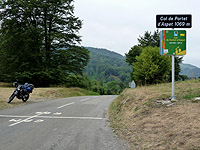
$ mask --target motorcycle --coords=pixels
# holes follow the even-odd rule
[[[15,97],[15,95],[18,99],[22,99],[23,102],[26,102],[29,98],[29,94],[32,93],[33,89],[34,89],[34,85],[32,84],[25,83],[24,85],[20,85],[16,82],[13,83],[13,84],[16,88],[10,97],[8,101],[9,104]]]

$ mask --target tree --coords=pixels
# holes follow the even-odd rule
[[[129,65],[132,65],[132,63],[136,62],[136,56],[139,56],[142,52],[142,48],[143,47],[139,46],[136,45],[132,47],[130,51],[129,49],[129,52],[125,54],[126,58],[125,62],[126,61]]]
[[[175,80],[177,81],[182,79],[182,77],[179,73],[181,72],[180,63],[182,63],[183,59],[183,57],[175,57]],[[170,73],[170,81],[171,79],[171,71]]]
[[[156,32],[155,30],[153,34],[151,34],[151,32],[146,31],[143,37],[140,36],[138,39],[139,43],[140,43],[139,45],[143,47],[145,47],[149,46],[156,47],[154,46],[160,47],[160,38],[158,30]],[[175,57],[175,80],[177,81],[181,79],[181,78],[179,74],[181,70],[180,69],[180,63],[182,63],[183,59],[183,57]],[[171,70],[169,73],[169,80],[171,80]]]
[[[144,48],[149,46],[156,47],[160,47],[160,40],[159,31],[157,30],[152,34],[151,32],[145,31],[144,36],[139,36],[138,40],[139,44],[134,46],[128,53],[129,54],[125,54],[126,56],[126,63],[127,61],[130,65],[131,64],[136,62],[136,58],[135,57],[140,55],[142,51],[143,50],[138,50],[140,46],[141,47]],[[183,57],[175,57],[175,79],[176,81],[181,79],[181,76],[179,74],[181,70],[180,69],[180,64],[182,61]],[[171,71],[169,71],[168,76],[168,80],[171,80]],[[131,78],[133,79],[132,72],[131,74]],[[133,71],[134,73],[134,70]]]
[[[77,75],[82,75],[83,73],[84,67],[88,65],[87,64],[89,60],[89,51],[83,47],[76,46],[72,46],[66,49],[61,50],[61,49],[56,51],[56,55],[55,53],[53,57],[54,63],[53,65],[52,63],[53,68],[55,68],[59,66],[63,71],[64,69],[66,73],[69,74],[73,73]]]
[[[75,45],[80,44],[81,39],[78,33],[82,26],[82,22],[79,18],[74,16],[74,9],[73,0],[46,0],[42,1],[36,0],[14,0],[2,0],[0,3],[0,19],[2,22],[0,32],[0,80],[14,80],[16,74],[23,74],[27,73],[31,80],[41,73],[52,83],[59,81],[53,76],[56,76],[56,72],[61,72],[64,76],[70,73],[74,73],[82,74],[83,69],[87,63],[89,58],[89,51]],[[34,74],[38,74],[35,77]],[[58,79],[61,81],[64,79]]]
[[[150,46],[155,47],[159,47],[160,45],[160,40],[159,31],[157,30],[156,32],[155,30],[153,34],[150,34],[152,33],[147,31],[145,32],[143,37],[141,36],[139,36],[138,41],[139,42],[138,46],[140,46],[144,48],[145,47]]]
[[[143,84],[141,85],[149,84],[162,83],[166,78],[167,74],[168,74],[171,67],[171,62],[170,57],[165,56],[161,56],[159,53],[159,48],[157,47],[148,47],[144,48],[140,56],[137,56],[136,59],[137,60],[134,64],[133,62],[133,68],[134,72],[133,73],[133,77],[137,84]]]
[[[105,94],[109,95],[120,94],[126,86],[121,82],[117,81],[111,81],[107,83],[106,82],[105,89]]]
[[[136,62],[136,56],[138,56],[142,53],[142,49],[149,46],[155,47],[159,47],[160,43],[160,39],[158,29],[156,32],[155,30],[153,34],[150,33],[152,32],[145,31],[144,36],[139,36],[139,38],[137,39],[139,43],[138,45],[134,45],[129,51],[129,52],[125,54],[126,58],[125,62],[126,61],[129,65],[132,65],[132,63]]]

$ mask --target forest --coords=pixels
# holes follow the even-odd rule
[[[110,81],[118,81],[127,84],[130,82],[130,76],[131,68],[125,61],[125,57],[119,54],[103,49],[96,48],[86,47],[90,52],[90,59],[88,64],[85,68],[84,73],[88,74],[92,79],[97,79],[98,81],[102,81],[105,83],[109,82]]]
[[[38,0],[31,0],[33,1],[25,0],[24,1],[18,0],[2,0],[0,3],[0,21],[1,25],[0,32],[0,81],[7,82],[13,82],[17,80],[22,83],[27,82],[32,83],[37,87],[45,87],[53,85],[65,85],[71,75],[82,75],[84,68],[87,64],[89,59],[89,54],[88,50],[80,46],[81,39],[79,32],[82,26],[82,21],[74,15],[74,6],[73,1],[69,0],[64,1],[60,0],[55,1],[47,0],[42,3]]]
[[[98,88],[97,83],[100,82],[104,90],[104,94],[118,94],[123,91],[124,88],[128,87],[130,80],[131,82],[130,75],[132,69],[125,61],[125,57],[115,52],[110,51],[105,49],[88,47],[84,47],[89,50],[90,54],[90,59],[87,66],[85,68],[84,73],[85,75],[90,77],[93,81],[93,82],[97,82],[96,84],[96,88]]]

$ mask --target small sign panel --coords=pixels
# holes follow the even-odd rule
[[[191,28],[192,26],[192,15],[188,14],[184,14],[186,15],[156,15],[156,28]]]
[[[186,55],[186,31],[184,30],[162,30],[160,34],[160,43],[161,41],[160,48],[160,55]]]

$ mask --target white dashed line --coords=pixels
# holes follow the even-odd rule
[[[81,101],[81,102],[89,100],[91,98],[87,98],[79,101]]]
[[[75,103],[76,102],[71,102],[73,103],[70,103],[63,105],[59,107],[56,108],[58,109],[63,108],[63,107],[71,105]]]

